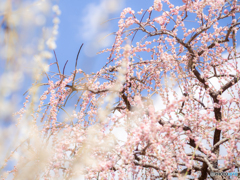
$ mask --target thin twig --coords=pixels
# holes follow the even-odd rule
[[[73,76],[72,86],[74,86],[74,82],[76,75],[77,64],[79,55],[83,45],[83,42],[79,49],[76,59],[75,65],[74,78]]]

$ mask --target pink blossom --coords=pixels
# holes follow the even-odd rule
[[[219,95],[217,98],[219,100],[219,104],[222,105],[224,105],[228,103],[228,100],[225,98]]]
[[[226,8],[224,11],[225,14],[228,14],[229,12]]]
[[[161,25],[164,25],[164,22],[163,17],[160,16],[156,18],[153,20]]]
[[[156,11],[160,11],[158,12],[162,11],[162,5],[161,0],[154,0],[154,10]]]

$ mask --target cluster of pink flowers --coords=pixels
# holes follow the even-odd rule
[[[41,96],[37,114],[45,109],[43,117],[45,117],[43,131],[45,135],[51,134],[54,154],[48,167],[46,175],[52,171],[60,176],[61,172],[66,177],[72,177],[82,174],[87,179],[101,178],[124,179],[132,175],[138,179],[143,179],[143,173],[150,179],[164,178],[171,179],[175,176],[181,180],[184,176],[205,179],[209,177],[208,171],[232,171],[239,166],[239,151],[237,147],[239,140],[239,115],[238,109],[240,97],[235,94],[238,89],[239,73],[236,46],[231,45],[237,42],[235,32],[240,23],[239,19],[230,17],[229,12],[230,8],[226,6],[222,0],[198,0],[194,1],[184,0],[182,6],[176,6],[167,0],[155,0],[153,6],[146,10],[150,17],[153,11],[163,11],[163,7],[168,6],[170,10],[163,12],[161,16],[148,18],[145,22],[139,20],[131,8],[125,8],[121,14],[114,44],[111,48],[101,52],[111,52],[105,67],[95,74],[87,75],[80,70],[75,72],[69,77],[56,82],[48,81],[49,89]],[[69,96],[75,92],[80,94],[74,107],[64,120],[60,122],[59,111],[64,108]],[[190,28],[184,24],[188,21],[187,13],[195,13],[198,26]],[[124,142],[115,138],[114,129],[122,127],[127,135]],[[141,31],[146,34],[143,39],[135,44],[130,44],[129,37],[134,37],[137,31]],[[239,16],[239,6],[234,0],[231,11],[232,15]],[[219,20],[231,18],[231,23],[223,26]],[[74,73],[80,73],[85,77],[76,81]],[[219,146],[225,145],[226,155],[221,154]],[[126,29],[135,24],[138,28],[126,32]],[[42,103],[49,100],[46,109]],[[225,163],[219,163],[221,158],[225,159]],[[227,58],[223,57],[224,51],[228,54]],[[228,91],[231,97],[224,97]],[[143,52],[149,55],[140,57]],[[223,169],[220,165],[224,165],[228,169]],[[216,10],[222,8],[221,12]],[[103,84],[100,80],[104,79]],[[170,23],[174,23],[173,27]]]
[[[154,10],[156,11],[160,11],[158,12],[162,11],[162,6],[163,6],[161,2],[161,0],[154,0]]]

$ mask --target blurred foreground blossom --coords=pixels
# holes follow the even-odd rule
[[[57,31],[59,22],[58,16],[61,12],[57,5],[53,5],[52,1],[41,0],[31,1],[10,1],[0,0],[0,86],[0,129],[2,138],[0,140],[0,167],[1,171],[14,165],[24,167],[16,173],[15,178],[32,179],[39,170],[45,168],[43,164],[48,160],[47,154],[51,154],[48,149],[44,149],[38,133],[38,128],[32,124],[34,120],[30,118],[37,100],[39,88],[41,86],[36,86],[29,91],[32,97],[30,105],[20,111],[21,121],[18,122],[12,114],[17,111],[22,96],[25,91],[27,86],[33,83],[38,84],[43,78],[44,73],[48,71],[49,67],[48,59],[52,57],[51,50],[56,48]],[[31,166],[25,166],[28,162],[27,158],[36,160]],[[1,179],[8,175],[12,177],[11,172],[0,174]],[[26,143],[35,143],[34,147],[24,147]],[[39,169],[32,170],[37,162]],[[21,115],[25,112],[26,116]],[[13,150],[11,153],[9,149]]]

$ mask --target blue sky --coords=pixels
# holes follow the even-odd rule
[[[67,60],[69,60],[65,71],[69,76],[74,69],[74,64],[78,50],[81,44],[85,43],[79,57],[78,67],[85,71],[87,73],[96,72],[107,63],[108,52],[101,55],[96,55],[97,52],[106,48],[110,48],[114,41],[114,35],[106,36],[109,34],[118,31],[118,19],[111,20],[111,19],[120,17],[120,14],[123,9],[127,7],[131,7],[136,12],[142,9],[147,9],[153,5],[154,0],[93,0],[83,1],[73,0],[71,1],[57,1],[61,11],[60,19],[59,32],[57,42],[57,47],[56,51],[60,66],[62,68]],[[194,23],[194,18],[189,15],[188,19],[193,20],[186,23],[187,28],[192,28],[195,24],[198,28],[198,23]],[[179,6],[183,4],[181,0],[170,1],[176,6]],[[167,11],[165,3],[163,4],[163,9]],[[153,16],[158,16],[157,12],[153,12]],[[53,57],[50,61],[56,61]],[[57,69],[50,69],[56,72]],[[182,34],[178,34],[179,38]],[[136,41],[139,40],[136,36]]]
[[[108,20],[111,19],[120,17],[120,14],[123,9],[127,7],[131,7],[136,12],[142,9],[146,9],[153,5],[153,0],[145,1],[147,0],[98,0],[80,1],[74,0],[76,1],[59,1],[59,6],[62,13],[60,16],[59,34],[58,36],[56,53],[60,62],[61,67],[63,67],[66,60],[69,60],[66,70],[66,73],[69,74],[74,69],[74,65],[77,53],[79,48],[83,42],[84,44],[82,51],[79,57],[79,63],[78,67],[89,73],[98,71],[107,61],[107,52],[102,55],[96,55],[97,52],[107,47],[111,47],[114,39],[114,35],[108,36],[107,38],[103,38],[107,35],[113,32],[117,31],[118,27],[118,19],[117,19],[106,22]],[[100,21],[107,23],[102,24]],[[99,43],[99,38],[101,40]]]
[[[88,73],[98,71],[107,61],[107,52],[102,56],[96,55],[97,51],[104,49],[105,47],[109,47],[113,44],[114,36],[109,36],[104,39],[104,36],[117,30],[118,26],[118,19],[113,20],[103,24],[101,23],[110,19],[119,17],[122,10],[126,7],[132,7],[136,11],[142,8],[146,8],[152,5],[153,1],[138,0],[131,0],[127,1],[123,0],[91,0],[89,1],[59,1],[59,6],[62,12],[60,19],[59,33],[57,43],[57,47],[56,52],[62,68],[67,59],[69,61],[66,70],[68,74],[74,69],[74,65],[77,53],[79,48],[82,43],[84,44],[82,51],[79,57],[79,63],[78,68],[84,69],[83,70]],[[109,3],[112,3],[112,12],[108,11],[110,6]],[[98,39],[102,39],[100,43]]]

